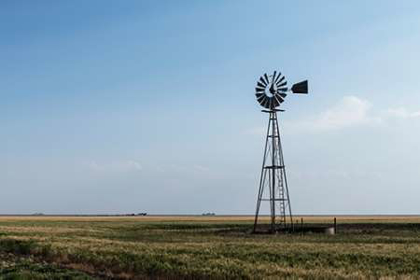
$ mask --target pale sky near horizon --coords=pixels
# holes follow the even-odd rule
[[[114,1],[108,0],[38,1],[0,1],[0,201],[0,214],[21,214],[39,212],[50,214],[92,214],[146,212],[153,214],[200,214],[207,211],[222,214],[254,214],[267,118],[254,98],[254,85],[263,72],[282,71],[290,83],[309,79],[310,95],[287,95],[280,118],[293,212],[297,214],[420,214],[420,82],[418,69],[420,62],[420,2],[414,1]]]

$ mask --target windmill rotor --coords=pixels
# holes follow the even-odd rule
[[[266,73],[259,78],[255,91],[256,98],[260,105],[267,109],[274,109],[284,102],[284,98],[286,97],[288,89],[286,86],[288,81],[285,81],[285,77],[279,72],[275,71],[271,76]]]

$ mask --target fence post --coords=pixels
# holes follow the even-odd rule
[[[337,228],[336,217],[334,217],[334,234],[337,234]]]

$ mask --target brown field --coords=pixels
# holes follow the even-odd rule
[[[337,216],[338,234],[333,236],[312,233],[265,235],[250,235],[254,217],[250,216],[0,216],[0,278],[16,279],[109,278],[170,278],[174,279],[193,278],[254,279],[258,278],[349,279],[383,278],[420,279],[420,216]],[[331,225],[335,216],[295,216],[294,220],[300,222],[302,217],[305,224]],[[268,222],[268,216],[262,219]]]

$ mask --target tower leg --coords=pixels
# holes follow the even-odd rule
[[[268,136],[270,132],[270,128],[271,120],[270,120],[268,125],[267,132],[266,140],[265,144],[263,161],[262,166],[260,178],[260,183],[257,201],[256,211],[254,223],[254,227],[253,231],[255,234],[258,221],[259,214],[264,188],[264,183],[266,175],[264,167],[267,155],[268,149],[267,151],[269,141],[269,137]]]

